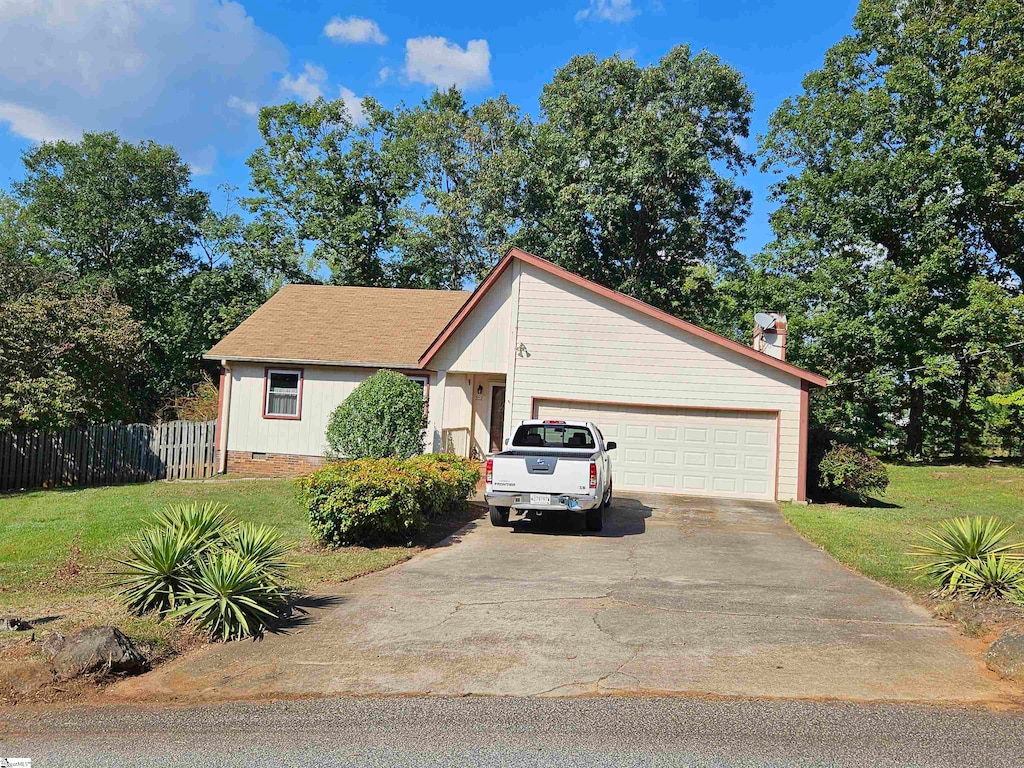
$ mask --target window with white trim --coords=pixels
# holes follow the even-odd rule
[[[300,396],[302,375],[300,371],[294,370],[281,370],[269,369],[267,373],[266,390],[266,400],[264,406],[264,415],[300,419]]]

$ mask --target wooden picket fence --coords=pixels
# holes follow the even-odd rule
[[[30,430],[13,433],[0,433],[0,491],[19,489],[103,485],[159,480],[188,479],[211,477],[215,471],[215,422],[172,421],[159,424],[119,424],[91,425],[55,430]]]

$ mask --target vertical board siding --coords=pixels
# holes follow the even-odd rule
[[[174,421],[156,425],[136,424],[89,425],[52,430],[30,430],[14,433],[0,433],[0,491],[23,489],[116,484],[160,480],[205,478],[214,475],[214,444],[215,422]]]

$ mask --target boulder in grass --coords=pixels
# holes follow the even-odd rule
[[[96,626],[80,629],[64,637],[55,632],[42,643],[41,650],[52,666],[59,679],[67,679],[88,674],[134,674],[144,670],[147,662],[143,654],[137,650],[128,637],[113,626]]]
[[[1005,678],[1024,683],[1024,631],[1007,631],[997,640],[990,645],[985,657],[988,668]]]

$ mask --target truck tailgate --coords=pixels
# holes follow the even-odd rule
[[[493,459],[493,477],[492,486],[495,491],[510,491],[526,493],[574,494],[590,494],[590,453],[560,454],[546,454],[514,451],[495,455]]]

